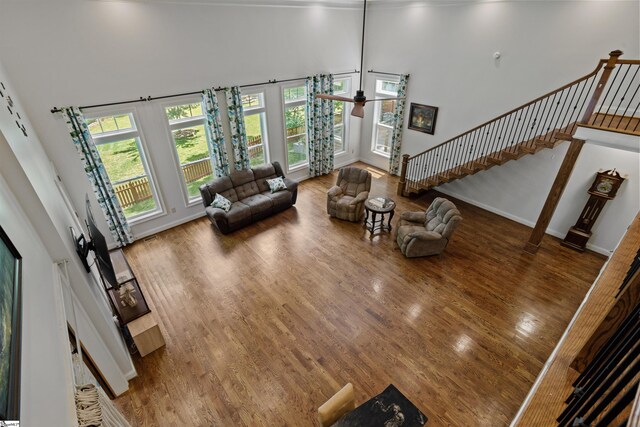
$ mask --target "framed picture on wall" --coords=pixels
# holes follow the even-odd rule
[[[437,117],[438,107],[419,104],[415,103],[411,103],[410,107],[409,124],[408,128],[433,135],[435,130],[436,121]]]
[[[4,231],[0,226],[0,420],[7,421],[19,421],[20,395],[20,364],[21,342],[21,270],[22,258]]]

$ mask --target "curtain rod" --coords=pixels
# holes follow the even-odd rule
[[[188,92],[183,93],[168,95],[154,97],[148,96],[133,100],[98,104],[78,107],[81,109],[87,109],[110,106],[157,100],[191,95],[202,94],[202,90],[198,91]],[[241,85],[238,87],[243,88],[272,84],[295,81],[306,79],[306,75],[305,77],[285,79],[281,80],[273,79],[266,82]],[[361,72],[355,69],[354,71],[335,73],[332,75],[337,76],[359,73]],[[62,111],[62,109],[54,106],[50,111],[53,113],[57,113]],[[221,91],[225,89],[225,87],[218,87],[213,89],[216,91]]]
[[[383,75],[397,76],[399,77],[405,75],[403,74],[395,73],[376,71],[372,69],[367,71],[369,72],[367,73],[373,73]],[[407,76],[410,76],[408,73]]]

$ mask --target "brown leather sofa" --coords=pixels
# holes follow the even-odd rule
[[[285,178],[280,163],[275,162],[259,166],[248,170],[234,171],[228,176],[214,179],[211,183],[203,185],[199,187],[206,213],[212,223],[216,225],[222,233],[227,234],[254,222],[291,207],[296,202],[298,182]],[[232,202],[231,208],[228,212],[211,206],[217,192]],[[279,177],[284,178],[287,189],[272,194],[266,180]]]

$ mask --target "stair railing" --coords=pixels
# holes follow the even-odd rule
[[[590,116],[586,122],[578,124],[581,126],[634,135],[640,134],[640,60],[617,60],[616,69],[605,90],[599,108]]]
[[[503,157],[517,158],[523,149],[528,147],[532,149],[538,144],[552,147],[556,140],[570,140],[579,123],[588,124],[603,92],[607,87],[607,81],[622,52],[612,51],[609,59],[601,59],[596,68],[590,73],[547,94],[539,97],[527,103],[429,149],[413,156],[403,155],[400,179],[398,186],[398,195],[406,195],[412,190],[427,189],[451,179],[469,174],[481,169],[485,169],[497,162],[501,162]],[[617,99],[624,101],[627,91],[615,90],[611,93],[621,93]],[[632,89],[633,99],[639,91]]]

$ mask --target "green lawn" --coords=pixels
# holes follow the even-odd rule
[[[127,140],[110,143],[100,144],[97,147],[99,153],[110,179],[113,183],[146,174],[143,166],[135,139],[129,139]]]
[[[150,199],[144,200],[136,203],[124,209],[125,217],[129,218],[135,215],[153,210],[157,207],[153,198]]]
[[[257,115],[245,116],[245,130],[248,138],[254,137],[261,136],[261,130],[260,117],[256,114]]]
[[[204,125],[200,125],[189,128],[183,129],[179,131],[173,131],[173,134],[177,152],[181,164],[183,164],[209,157],[209,152]]]
[[[187,186],[189,197],[199,197],[200,195],[199,187],[204,184],[208,183],[212,181],[214,176],[212,174],[187,184]]]

